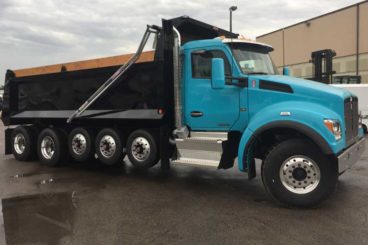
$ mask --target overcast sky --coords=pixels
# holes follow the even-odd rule
[[[295,23],[359,2],[354,0],[194,0],[133,0],[0,0],[0,82],[2,84],[6,69],[13,69],[65,62],[100,57],[116,55],[135,51],[147,24],[155,24],[160,25],[162,18],[171,18],[186,15],[225,29],[229,27],[229,6],[234,5],[238,6],[238,10],[233,14],[233,31],[252,38]]]

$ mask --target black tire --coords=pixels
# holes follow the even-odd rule
[[[148,169],[158,163],[159,157],[158,145],[156,139],[153,134],[149,131],[145,130],[137,130],[132,132],[128,138],[127,142],[126,147],[127,154],[131,163],[137,168],[142,169]],[[135,141],[140,138],[141,140]],[[140,151],[137,154],[137,150]]]
[[[124,144],[124,138],[120,131],[113,129],[109,128],[105,128],[100,131],[97,136],[95,142],[95,151],[101,163],[110,166],[122,163],[123,160],[125,156],[125,154],[123,150]],[[105,136],[107,137],[107,136],[111,137],[114,141],[107,141],[108,139],[103,140]],[[115,150],[110,150],[113,145],[115,148]],[[105,147],[105,149],[102,148]]]
[[[11,147],[12,153],[17,160],[22,161],[27,161],[34,160],[36,157],[36,149],[35,145],[36,141],[36,130],[30,127],[20,126],[18,126],[12,131],[11,136]]]
[[[312,207],[322,202],[334,191],[338,178],[338,170],[337,163],[329,158],[321,152],[319,148],[309,141],[302,139],[289,139],[278,144],[268,153],[262,165],[262,180],[267,191],[278,201],[287,206],[302,207]]]
[[[42,130],[38,137],[37,146],[37,150],[38,156],[41,162],[46,165],[53,166],[59,165],[65,161],[66,161],[68,157],[67,140],[66,134],[60,130],[52,128],[47,128]],[[48,146],[53,149],[53,154],[51,154],[45,150],[43,150],[44,146]]]
[[[367,126],[364,124],[362,125],[364,134],[368,134]]]
[[[78,127],[78,128],[73,129],[70,133],[68,139],[68,145],[69,153],[72,158],[73,159],[78,162],[85,162],[93,159],[94,155],[94,135],[93,131],[87,128]]]

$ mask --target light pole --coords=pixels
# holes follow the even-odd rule
[[[229,8],[230,14],[230,32],[232,32],[232,12],[236,10],[237,10],[237,6],[232,6]]]

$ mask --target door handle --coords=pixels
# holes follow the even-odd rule
[[[192,111],[191,114],[192,117],[199,117],[203,116],[203,113],[199,111]]]

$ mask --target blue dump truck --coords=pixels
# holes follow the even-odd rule
[[[250,179],[256,177],[256,159],[260,159],[262,163],[260,174],[266,189],[274,199],[288,206],[307,207],[317,205],[332,193],[340,175],[359,159],[365,147],[365,142],[359,114],[357,97],[348,91],[315,82],[279,74],[268,55],[274,49],[266,44],[240,39],[238,35],[188,17],[184,16],[162,21],[162,27],[148,26],[137,52],[121,66],[116,65],[69,71],[67,66],[61,66],[61,70],[45,74],[17,75],[16,71],[7,70],[2,115],[2,121],[7,127],[5,131],[5,152],[22,161],[38,158],[43,164],[56,165],[71,157],[74,161],[87,162],[96,157],[103,164],[112,165],[121,163],[126,155],[135,167],[146,170],[159,162],[162,169],[168,169],[176,164],[213,167],[219,169],[229,169],[237,163],[238,169]],[[155,36],[155,49],[153,58],[144,62],[137,62],[151,33]]]

